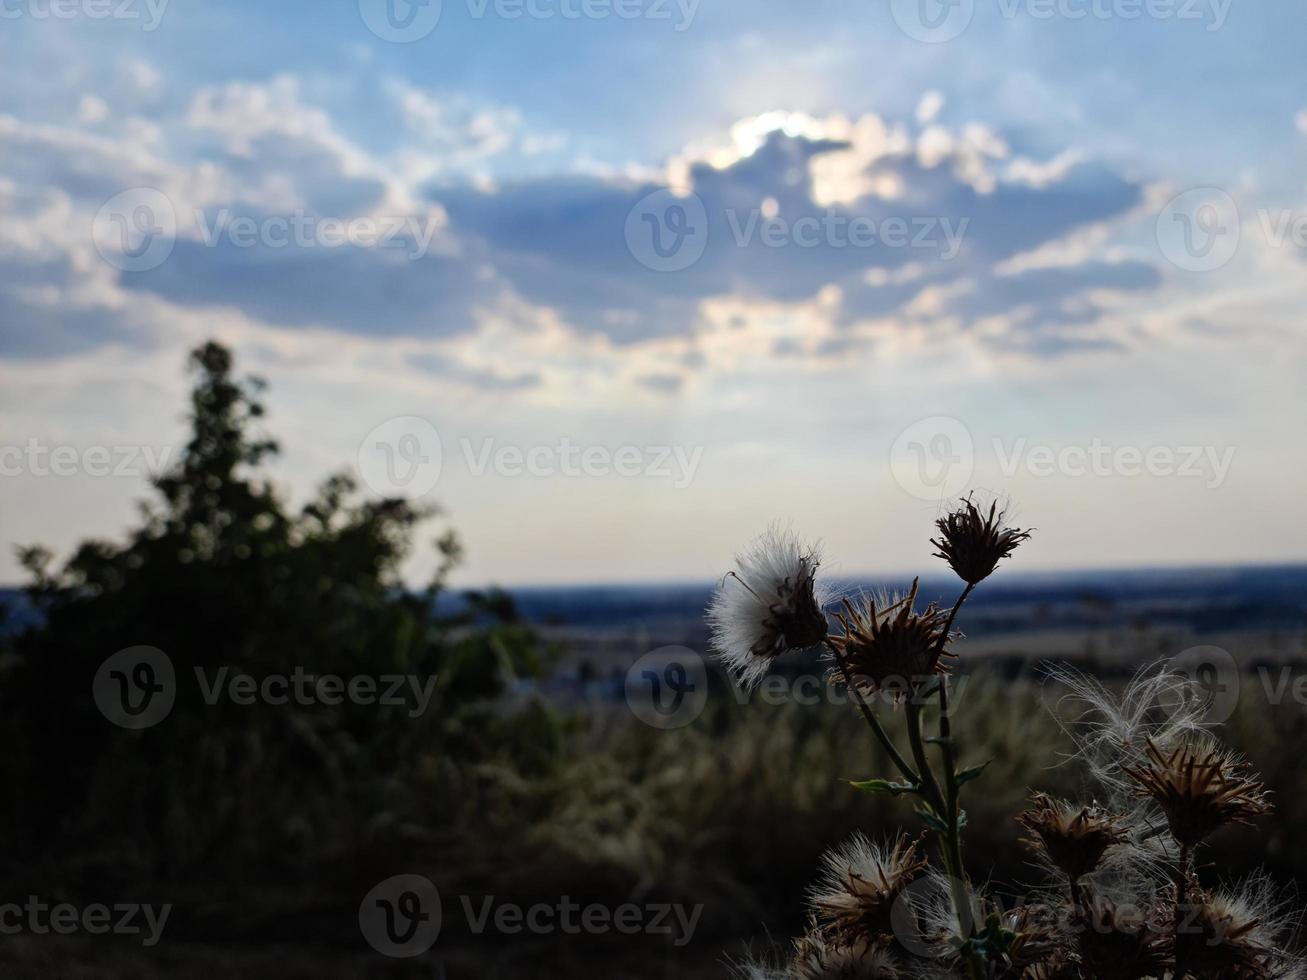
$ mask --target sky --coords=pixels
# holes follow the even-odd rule
[[[1307,199],[1307,7],[1294,0],[556,0],[223,0],[0,0],[0,583],[20,580],[14,545],[42,542],[64,552],[83,537],[118,535],[133,520],[148,478],[184,444],[187,351],[211,337],[233,347],[241,370],[267,380],[268,429],[285,447],[273,473],[288,502],[301,503],[330,472],[351,470],[367,490],[438,503],[468,549],[459,582],[508,584],[709,579],[772,521],[821,543],[827,565],[845,574],[911,572],[929,563],[931,522],[960,494],[1000,495],[1037,535],[1020,556],[1025,569],[1298,561],[1304,558]],[[417,582],[433,564],[425,548],[405,568]]]

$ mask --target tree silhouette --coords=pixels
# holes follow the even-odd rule
[[[448,530],[433,542],[441,561],[431,583],[416,592],[403,587],[398,567],[437,510],[396,499],[366,499],[347,473],[332,475],[303,509],[291,511],[263,470],[279,447],[262,433],[261,381],[234,379],[231,351],[212,341],[192,352],[191,436],[175,466],[152,480],[154,493],[124,542],[86,540],[60,568],[42,546],[19,549],[32,580],[25,591],[39,621],[7,639],[0,693],[7,784],[24,802],[8,811],[11,840],[96,852],[121,841],[154,873],[170,873],[231,852],[280,861],[343,846],[382,809],[409,809],[414,820],[439,811],[441,787],[431,774],[496,751],[496,741],[522,742],[492,703],[509,677],[537,672],[546,654],[503,592],[467,593],[461,603],[442,602],[447,574],[461,556],[459,540]],[[414,705],[206,702],[204,685],[219,677],[289,675],[435,677],[435,700],[415,718]],[[118,728],[101,713],[92,694],[93,680],[107,656],[140,644],[163,650],[176,670],[176,702],[167,719],[143,732]],[[528,716],[534,751],[547,753],[550,726]]]

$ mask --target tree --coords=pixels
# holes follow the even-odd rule
[[[395,499],[365,499],[348,473],[330,476],[310,504],[292,512],[263,469],[279,447],[263,434],[262,382],[234,379],[231,351],[212,341],[192,352],[191,437],[175,466],[152,481],[155,493],[124,542],[88,540],[58,569],[49,549],[20,549],[31,580],[26,592],[39,620],[11,637],[0,693],[8,784],[23,800],[21,811],[10,809],[11,838],[99,850],[110,840],[127,840],[158,873],[232,851],[281,859],[307,848],[342,847],[383,807],[440,808],[431,774],[474,761],[514,736],[493,704],[508,676],[538,672],[546,653],[503,592],[469,593],[446,613],[445,578],[462,553],[450,530],[435,539],[440,568],[425,589],[410,591],[398,571],[418,532],[437,516],[436,510]],[[400,705],[341,703],[244,704],[212,693],[235,675],[290,677],[395,675],[433,684],[433,699],[419,716],[415,696]],[[147,730],[124,730],[105,719],[92,694],[94,680],[109,655],[142,644],[163,650],[175,671],[175,704],[166,719]]]

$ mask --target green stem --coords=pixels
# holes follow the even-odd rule
[[[974,921],[970,921],[971,911],[971,900],[961,856],[960,835],[956,807],[948,806],[926,757],[921,731],[921,708],[909,700],[908,711],[908,729],[914,757],[924,774],[923,796],[944,822],[946,830],[939,834],[941,851],[950,883],[951,897],[958,925],[959,939],[965,942],[974,936]],[[968,949],[964,955],[969,973],[973,980],[981,980],[985,977],[984,966],[975,952]]]
[[[907,781],[914,786],[921,786],[921,779],[897,748],[856,686],[846,659],[833,642],[827,637],[826,644],[839,667],[847,688],[875,736]]]
[[[1175,871],[1175,885],[1176,891],[1173,915],[1171,943],[1176,963],[1177,976],[1186,975],[1185,964],[1181,962],[1180,930],[1185,926],[1188,891],[1188,875],[1191,864],[1191,849],[1185,845],[1179,845],[1179,861]]]
[[[950,873],[954,904],[958,919],[960,933],[971,932],[961,938],[968,939],[974,934],[974,921],[968,931],[967,918],[970,914],[970,889],[962,857],[959,797],[959,786],[957,780],[957,760],[952,736],[949,703],[948,676],[942,675],[939,684],[939,744],[942,752],[945,775],[945,801],[943,818],[947,828],[943,844]],[[968,583],[950,611],[939,642],[939,650],[942,655],[959,611],[975,587],[975,583]],[[969,952],[967,956],[968,968],[973,977],[983,977],[978,956]]]
[[[925,751],[921,728],[921,708],[910,695],[907,704],[908,736],[913,758],[921,771],[923,795],[942,818],[945,816],[945,800],[936,777],[928,762]]]

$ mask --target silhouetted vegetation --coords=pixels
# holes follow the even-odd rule
[[[311,503],[292,511],[265,473],[278,445],[264,433],[260,382],[235,379],[230,351],[211,342],[192,353],[191,438],[175,466],[153,480],[154,492],[125,541],[85,541],[62,566],[41,546],[23,549],[22,559],[32,578],[26,591],[40,623],[9,638],[0,693],[6,785],[21,788],[21,806],[7,809],[7,837],[16,847],[99,863],[108,879],[181,875],[236,859],[265,871],[322,864],[457,811],[450,759],[463,769],[507,751],[526,766],[547,765],[558,727],[535,711],[509,720],[494,704],[509,677],[538,672],[547,655],[503,593],[471,594],[456,617],[436,618],[433,607],[461,550],[452,531],[436,537],[440,568],[425,590],[403,589],[397,568],[437,512],[397,499],[365,499],[347,474],[328,477]],[[196,668],[211,679],[236,675],[403,675],[434,680],[434,698],[416,717],[410,705],[236,704],[225,698],[206,704]],[[108,655],[139,644],[164,650],[177,670],[177,701],[166,721],[146,731],[128,731],[109,724],[92,699],[92,679]]]
[[[571,717],[515,692],[515,680],[540,676],[553,656],[503,592],[472,593],[458,604],[440,603],[461,548],[432,508],[365,497],[347,475],[331,476],[307,505],[293,509],[266,474],[278,446],[265,432],[259,384],[235,378],[230,351],[210,343],[192,354],[191,438],[175,466],[158,478],[136,525],[122,541],[86,541],[63,563],[40,546],[25,549],[28,609],[13,609],[0,639],[0,719],[5,783],[3,893],[61,900],[160,900],[175,904],[166,942],[153,951],[109,937],[8,936],[0,948],[0,970],[14,977],[278,977],[435,976],[433,972],[389,973],[358,933],[357,904],[375,882],[402,871],[428,875],[447,896],[492,894],[523,904],[565,896],[612,905],[651,898],[705,907],[692,945],[677,951],[659,940],[556,936],[515,944],[471,935],[449,915],[437,951],[450,977],[568,977],[602,960],[604,977],[723,976],[722,959],[764,928],[785,937],[803,926],[802,896],[822,851],[857,830],[878,832],[913,820],[907,801],[850,792],[846,780],[883,770],[889,762],[864,735],[857,712],[826,705],[739,705],[719,694],[693,726],[658,731],[609,706]],[[970,694],[975,754],[990,760],[994,789],[969,804],[972,873],[1014,887],[1033,876],[1010,845],[1031,772],[1052,792],[1075,794],[1083,775],[1059,755],[1069,749],[1028,666],[999,678],[978,672]],[[1273,708],[1249,697],[1230,722],[1231,739],[1261,770],[1279,805],[1258,839],[1220,838],[1210,855],[1217,866],[1270,852],[1281,878],[1307,870],[1307,844],[1291,833],[1307,800],[1299,761],[1307,744],[1307,717],[1293,704]],[[404,675],[437,679],[427,711],[400,705],[206,702],[196,669],[210,679],[222,670],[253,675]],[[97,707],[92,684],[108,656],[139,644],[165,651],[178,675],[177,700],[166,720],[142,731],[117,727]],[[440,566],[425,589],[405,588],[398,575],[402,559],[429,534]]]

